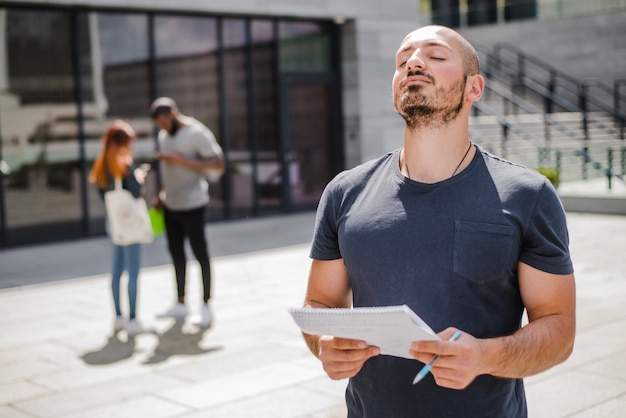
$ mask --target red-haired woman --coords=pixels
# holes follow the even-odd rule
[[[141,169],[136,169],[133,163],[132,145],[136,135],[134,130],[127,122],[120,120],[115,120],[103,135],[102,142],[102,149],[94,163],[90,175],[89,180],[97,186],[101,196],[106,192],[113,189],[115,179],[121,179],[123,188],[131,192],[135,198],[142,194],[142,186],[145,174]],[[136,319],[137,283],[141,262],[141,244],[117,245],[113,243],[112,272],[112,281],[111,286],[116,316],[114,323],[114,334],[125,328],[129,338],[139,334],[153,331],[145,327]],[[120,303],[120,280],[124,269],[128,274],[128,299],[129,303],[128,322],[123,319]]]

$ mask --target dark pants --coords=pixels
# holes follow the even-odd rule
[[[175,271],[177,287],[177,292],[179,300],[185,298],[186,270],[185,237],[187,237],[194,255],[200,264],[203,286],[203,299],[205,303],[211,298],[211,270],[207,242],[205,236],[204,225],[204,214],[205,206],[196,209],[180,211],[175,211],[164,208],[164,218],[169,251],[173,260]]]

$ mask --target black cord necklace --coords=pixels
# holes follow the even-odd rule
[[[469,143],[468,147],[461,160],[456,167],[450,178],[454,176],[455,175],[467,156],[473,144],[470,140]],[[405,166],[409,180],[411,177],[410,172],[408,167],[408,163],[406,160],[406,154],[405,157]]]
[[[471,148],[473,142],[469,141],[469,145],[463,157],[459,163],[450,177],[453,177],[457,172],[461,165],[464,161],[468,154]]]

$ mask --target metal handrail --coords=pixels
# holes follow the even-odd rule
[[[608,179],[608,188],[611,189],[611,180],[613,177],[617,178],[626,183],[626,178],[620,174],[614,173],[611,166],[605,168],[599,161],[594,161],[587,150],[583,148],[584,149],[576,150],[575,153],[576,155],[582,157],[586,163],[590,163],[593,168],[597,170],[602,172]],[[609,154],[612,154],[612,149],[608,148]]]
[[[589,138],[589,126],[592,122],[597,127],[612,135],[618,135],[623,139],[623,129],[621,123],[617,128],[605,124],[601,121],[591,116],[589,111],[582,105],[575,104],[565,99],[561,96],[552,91],[541,84],[531,79],[526,79],[524,85],[530,90],[536,93],[567,111],[581,113],[583,116],[585,138]],[[530,113],[544,113],[549,114],[553,112],[547,112],[529,103],[527,104],[533,107],[533,110],[526,110]]]
[[[517,81],[524,85],[531,80],[539,84],[552,93],[559,87],[565,90],[571,95],[578,98],[576,106],[584,108],[588,103],[596,108],[613,116],[616,121],[622,121],[626,116],[626,104],[626,96],[622,97],[616,90],[617,84],[612,87],[607,85],[596,79],[579,80],[569,75],[540,59],[525,53],[515,46],[504,42],[494,43],[493,53],[487,56],[495,62],[496,68],[500,66],[507,66],[517,77]],[[535,77],[529,76],[528,63],[535,66],[537,70],[545,72],[548,82],[544,84]],[[517,68],[512,67],[505,62],[503,54],[505,51],[513,54],[517,64]],[[590,94],[595,91],[600,94]],[[549,100],[551,97],[546,96]]]
[[[583,116],[583,125],[586,137],[588,137],[589,125],[593,123],[597,127],[612,135],[619,135],[619,139],[624,139],[626,120],[626,115],[621,109],[622,98],[618,91],[611,90],[605,85],[594,80],[577,81],[568,75],[560,73],[554,68],[538,59],[524,54],[514,46],[510,47],[516,55],[517,65],[512,65],[501,57],[502,48],[496,49],[496,53],[487,55],[487,67],[485,71],[489,77],[504,80],[508,83],[524,87],[538,95],[544,99],[544,112],[552,113],[554,104],[569,112],[580,112]],[[542,66],[541,70],[549,72],[549,81],[543,82],[537,77],[528,76],[527,61]],[[590,115],[590,110],[598,110],[610,116],[614,121],[613,126],[608,126]],[[589,94],[590,87],[601,89],[605,92],[604,98],[608,98],[610,91],[612,106],[597,99],[598,95]],[[567,98],[558,87],[569,93],[575,100]],[[590,104],[596,107],[590,109]]]
[[[614,173],[610,163],[608,167],[596,160],[589,154],[585,143],[586,137],[557,121],[550,114],[543,112],[535,105],[516,95],[510,90],[487,78],[485,81],[485,88],[490,92],[512,103],[512,104],[525,112],[532,114],[542,114],[546,125],[555,128],[571,139],[579,141],[581,148],[574,151],[574,155],[581,157],[584,162],[607,177],[609,186],[611,189],[611,179],[614,177],[626,183],[626,178],[620,174]],[[515,133],[523,139],[532,141],[541,142],[542,138],[531,132],[522,126],[512,121],[505,115],[498,111],[488,104],[479,101],[474,103],[476,110],[496,120],[506,134],[510,131]]]
[[[550,126],[554,127],[567,136],[575,140],[585,142],[585,136],[579,134],[579,133],[558,121],[553,118],[550,114],[543,112],[539,107],[516,95],[500,85],[499,84],[487,79],[484,84],[493,92],[503,98],[510,101],[511,103],[527,113],[536,114],[542,114],[545,123]]]
[[[622,109],[621,105],[622,101],[622,97],[621,92],[622,87],[626,87],[626,79],[619,79],[614,81],[614,107],[618,114],[626,113],[626,109]],[[626,117],[622,116],[619,119],[620,140],[625,138],[626,122]],[[624,95],[624,100],[626,103],[626,95]]]

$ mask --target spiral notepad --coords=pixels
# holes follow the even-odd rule
[[[299,328],[305,333],[315,335],[331,335],[337,337],[364,340],[369,345],[378,346],[381,350],[381,354],[413,359],[409,353],[410,346],[413,341],[424,340],[441,340],[434,331],[413,311],[406,304],[396,306],[376,307],[338,308],[321,309],[317,308],[293,308],[289,311]]]

